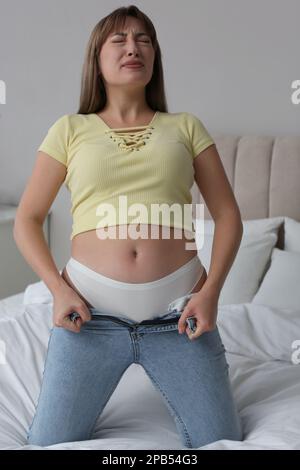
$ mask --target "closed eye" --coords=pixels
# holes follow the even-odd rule
[[[111,42],[116,43],[125,42],[123,40],[118,40],[120,41],[113,41]],[[141,40],[141,42],[150,43],[150,41]]]

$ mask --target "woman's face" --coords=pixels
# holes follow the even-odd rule
[[[155,55],[150,36],[147,33],[140,20],[132,17],[127,17],[125,27],[120,31],[112,31],[101,48],[100,55],[100,69],[102,78],[105,83],[112,86],[121,85],[140,87],[145,87],[151,79],[153,72],[153,66]],[[126,61],[134,59],[142,61],[143,66],[139,68],[131,68],[123,65]]]

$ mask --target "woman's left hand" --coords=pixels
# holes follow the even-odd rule
[[[203,333],[207,331],[212,331],[216,326],[216,322],[218,311],[218,305],[219,293],[215,291],[207,289],[203,286],[200,291],[192,295],[189,301],[186,305],[178,322],[178,330],[180,334],[187,332],[188,335],[191,340],[195,339]],[[196,317],[196,330],[194,334],[186,324],[186,319],[191,316]]]

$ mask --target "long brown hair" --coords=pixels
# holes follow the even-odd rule
[[[81,84],[80,104],[78,114],[86,114],[98,112],[104,108],[107,99],[103,80],[99,74],[100,70],[98,61],[101,48],[110,33],[116,28],[123,27],[126,21],[126,16],[132,16],[142,21],[146,31],[150,36],[155,53],[155,57],[153,67],[153,74],[150,82],[146,85],[145,96],[147,103],[151,109],[155,111],[168,112],[164,88],[163,71],[160,47],[158,43],[154,26],[150,19],[134,5],[126,7],[120,7],[99,21],[93,29],[88,42],[82,71]]]

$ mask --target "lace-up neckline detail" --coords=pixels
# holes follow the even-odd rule
[[[106,128],[105,133],[122,149],[127,150],[140,150],[146,143],[146,142],[150,137],[154,128],[152,124],[157,117],[160,112],[156,111],[149,124],[142,126],[129,127],[119,128],[110,128],[103,120],[99,115],[95,114],[96,118],[99,119],[100,123],[103,123]]]

